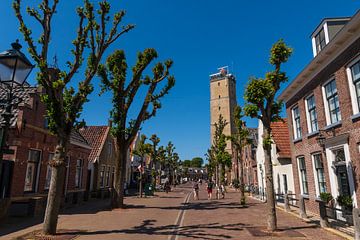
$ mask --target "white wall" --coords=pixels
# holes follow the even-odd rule
[[[276,149],[276,145],[272,143],[272,152],[271,150],[272,157],[271,155],[273,165],[273,169],[274,189],[277,194],[280,188],[280,193],[284,193],[284,183],[283,174],[286,174],[287,178],[288,192],[295,193],[293,172],[292,169],[292,164],[281,164],[278,160],[278,155]],[[258,130],[258,145],[256,153],[257,169],[259,188],[260,192],[266,190],[265,174],[264,157],[265,155],[263,147],[263,124],[259,119]],[[278,181],[278,174],[280,178],[280,181]],[[261,168],[263,172],[261,175]]]

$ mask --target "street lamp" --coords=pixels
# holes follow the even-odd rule
[[[2,122],[1,120],[0,139],[0,185],[1,187],[0,198],[4,197],[2,182],[3,182],[2,175],[2,162],[4,153],[10,153],[7,148],[6,143],[8,132],[10,125],[10,121],[13,116],[12,111],[13,107],[16,107],[21,100],[21,99],[14,95],[13,89],[22,86],[31,72],[34,67],[31,63],[26,57],[20,50],[23,47],[20,45],[18,40],[11,44],[12,49],[5,51],[0,53],[0,86],[1,90],[5,93],[3,96],[5,95],[4,99],[1,99],[1,113]]]
[[[321,146],[324,151],[325,147],[326,138],[322,133],[320,130],[318,137],[317,135],[316,140],[319,146]]]

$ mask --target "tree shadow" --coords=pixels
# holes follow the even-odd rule
[[[180,227],[177,225],[172,224],[161,226],[155,226],[156,220],[152,219],[148,219],[143,221],[141,225],[128,229],[103,230],[95,231],[81,231],[74,233],[81,236],[92,235],[119,234],[126,234],[131,235],[135,234],[139,235],[160,236],[174,236],[176,235],[181,237],[190,238],[211,240],[215,240],[228,239],[233,238],[230,234],[220,234],[212,233],[208,231],[209,229],[232,231],[243,231],[248,225],[242,223],[230,224],[224,224],[216,223],[189,225]],[[67,234],[66,232],[58,234]]]

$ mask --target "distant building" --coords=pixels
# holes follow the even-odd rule
[[[228,123],[224,130],[224,134],[228,136],[236,132],[235,127],[233,122],[233,118],[234,110],[237,104],[236,99],[236,81],[234,76],[228,72],[228,67],[222,67],[224,68],[219,68],[219,72],[214,74],[210,75],[210,112],[211,134],[211,145],[213,142],[215,132],[215,128],[214,124],[219,121],[219,116],[222,115],[224,119]],[[235,177],[235,169],[237,162],[234,152],[234,148],[229,139],[226,149],[232,157],[232,169],[227,171],[227,178],[229,184]]]
[[[295,190],[293,178],[293,174],[291,158],[290,141],[287,125],[287,119],[283,119],[284,122],[280,121],[271,123],[272,135],[271,137],[273,142],[272,144],[271,159],[273,166],[273,173],[274,189],[276,194],[295,193]],[[266,189],[265,168],[264,161],[265,155],[263,147],[263,134],[264,128],[262,123],[259,119],[258,136],[259,140],[258,141],[256,156],[257,163],[258,185],[260,195],[266,196]]]
[[[325,18],[312,34],[312,41],[314,57],[310,62],[278,97],[286,103],[286,110],[290,120],[288,125],[290,133],[292,153],[292,161],[296,192],[306,198],[306,208],[310,211],[318,213],[318,205],[317,200],[322,192],[330,192],[335,199],[339,196],[350,196],[353,202],[353,206],[357,207],[360,199],[359,180],[360,170],[360,61],[360,12],[357,12],[352,18]],[[338,213],[338,219],[342,215]]]
[[[81,129],[80,132],[85,138],[92,148],[91,152],[88,159],[88,189],[92,194],[94,196],[100,196],[105,194],[109,195],[109,189],[113,187],[113,183],[115,175],[116,158],[115,143],[113,138],[110,133],[111,123],[107,126],[87,126]]]
[[[257,167],[256,156],[256,152],[258,141],[258,135],[257,128],[248,128],[249,132],[249,139],[251,140],[251,144],[247,145],[244,147],[243,158],[244,180],[244,182],[245,186],[250,187],[259,185],[258,184]]]

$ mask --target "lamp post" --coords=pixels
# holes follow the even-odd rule
[[[3,91],[5,96],[1,101],[1,119],[2,117],[0,132],[0,186],[2,186],[2,174],[2,162],[4,153],[9,153],[6,142],[11,119],[13,116],[12,112],[13,108],[17,106],[21,100],[21,99],[14,95],[14,89],[23,85],[31,72],[34,66],[26,57],[20,50],[23,47],[20,45],[18,40],[11,44],[12,49],[5,51],[0,53],[0,85],[1,91]],[[0,198],[4,198],[4,194],[0,188]]]

